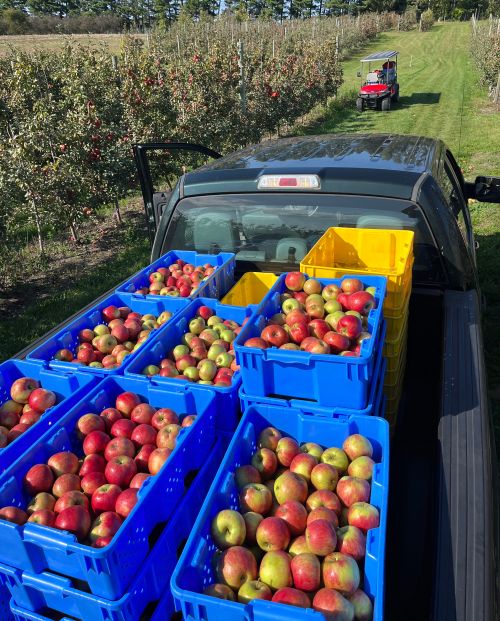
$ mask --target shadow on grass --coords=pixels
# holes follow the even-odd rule
[[[441,96],[440,92],[436,93],[432,92],[421,92],[406,96],[401,96],[398,103],[402,106],[408,106],[417,104],[424,105],[431,105],[439,103]]]

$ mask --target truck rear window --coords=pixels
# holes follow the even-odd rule
[[[442,281],[442,271],[438,253],[421,210],[409,201],[376,197],[316,194],[259,193],[255,194],[210,195],[182,199],[177,205],[170,220],[163,250],[174,249],[194,250],[201,253],[234,252],[241,272],[251,269],[277,272],[296,269],[302,259],[327,228],[334,226],[378,228],[406,229],[415,231],[415,261],[414,272],[416,280],[438,282]]]

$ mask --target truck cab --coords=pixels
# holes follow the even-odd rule
[[[439,140],[411,136],[351,134],[288,138],[261,143],[223,157],[202,145],[166,144],[135,145],[134,151],[142,188],[152,246],[153,261],[170,249],[193,250],[202,253],[235,252],[237,278],[248,271],[283,272],[297,270],[302,259],[328,227],[407,229],[415,232],[412,294],[410,300],[407,362],[402,397],[391,443],[391,470],[385,590],[385,619],[390,620],[488,620],[499,619],[499,531],[496,456],[488,404],[481,326],[481,301],[476,264],[476,246],[466,199],[500,202],[500,179],[481,177],[467,184],[450,150]],[[154,187],[147,155],[156,150],[171,152],[188,148],[213,159],[210,163],[182,175],[170,193]]]

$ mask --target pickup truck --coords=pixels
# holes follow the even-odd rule
[[[152,261],[171,249],[195,250],[202,253],[235,252],[237,278],[247,271],[291,272],[326,229],[332,226],[407,229],[415,231],[413,285],[410,303],[407,363],[402,397],[391,447],[391,468],[386,563],[385,619],[389,620],[490,621],[500,618],[499,508],[497,462],[488,403],[481,326],[481,302],[476,265],[476,248],[467,199],[500,203],[500,178],[480,177],[467,184],[451,152],[437,139],[410,136],[349,134],[278,139],[251,146],[224,157],[204,146],[181,143],[152,143],[133,146],[141,184],[152,247]],[[182,175],[170,193],[154,188],[149,154],[156,152],[191,151],[213,159],[210,163]],[[33,343],[21,356],[36,347]]]

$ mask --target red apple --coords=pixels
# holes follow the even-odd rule
[[[352,434],[344,442],[342,447],[349,458],[352,461],[359,457],[364,456],[373,457],[373,447],[368,438],[360,434]]]
[[[275,516],[280,518],[286,522],[291,535],[295,537],[304,533],[306,527],[308,516],[306,509],[302,504],[296,501],[286,501],[278,507],[274,514]]]
[[[27,508],[27,513],[30,514],[36,511],[48,509],[53,512],[56,500],[52,495],[46,492],[40,492],[33,497],[30,502]]]
[[[307,519],[307,526],[314,521],[319,519],[329,521],[336,530],[339,525],[339,519],[337,513],[330,509],[324,506],[319,506],[314,509],[308,514]]]
[[[178,416],[174,411],[169,408],[160,408],[152,417],[151,422],[151,426],[158,431],[162,428],[170,424],[179,424],[179,420]]]
[[[359,566],[354,559],[347,555],[339,552],[333,552],[324,558],[323,567],[323,580],[326,588],[334,589],[344,595],[348,596],[355,592],[359,586],[360,580]]]
[[[250,511],[243,514],[243,518],[245,522],[246,532],[246,536],[245,540],[247,544],[255,545],[256,541],[256,532],[259,524],[264,519],[262,515],[254,511]]]
[[[123,490],[120,495],[117,499],[115,507],[116,512],[124,519],[130,514],[136,504],[138,500],[137,495],[138,491],[135,487]]]
[[[340,621],[354,621],[354,609],[352,604],[336,590],[327,588],[321,588],[316,593],[313,599],[312,607],[323,615],[325,619]]]
[[[250,483],[261,483],[262,479],[258,470],[254,466],[250,465],[245,465],[237,468],[235,472],[235,480],[237,485],[239,489]]]
[[[24,478],[24,487],[27,493],[31,496],[35,495],[41,492],[48,492],[51,490],[54,483],[54,476],[49,466],[45,464],[38,464],[31,467],[26,474]]]
[[[168,459],[172,452],[172,450],[167,448],[156,448],[151,454],[148,461],[148,466],[149,472],[153,475],[157,474]]]
[[[277,469],[277,459],[276,455],[272,450],[265,448],[261,448],[256,451],[256,453],[252,456],[251,463],[259,472],[263,480],[270,479]]]
[[[311,480],[311,474],[313,469],[318,465],[318,461],[315,457],[310,454],[306,453],[298,453],[293,459],[290,465],[290,471],[300,475],[309,483]]]
[[[277,590],[274,594],[272,598],[273,602],[295,606],[303,608],[310,608],[311,603],[307,595],[302,591],[295,588],[289,587],[285,587]]]
[[[277,478],[274,485],[274,492],[278,503],[282,504],[288,501],[294,500],[303,503],[307,500],[308,488],[307,481],[299,474],[290,471],[286,471]]]
[[[259,448],[264,448],[276,451],[279,441],[282,436],[281,432],[277,429],[273,427],[267,427],[261,431],[258,437],[257,444]]]
[[[302,321],[298,321],[290,325],[290,337],[294,344],[299,344],[299,345],[303,343],[305,339],[309,338],[309,331],[308,324]]]
[[[310,511],[321,506],[324,506],[330,509],[339,515],[341,510],[341,504],[337,495],[330,490],[323,489],[321,490],[317,490],[310,494],[306,501],[306,508]]]
[[[101,412],[100,416],[104,419],[106,427],[106,432],[110,433],[109,432],[113,424],[118,420],[122,418],[121,413],[115,408],[107,408]]]
[[[109,511],[114,511],[117,499],[121,493],[121,488],[113,484],[105,484],[96,489],[92,494],[91,503],[92,508],[95,513],[99,513]]]
[[[361,530],[365,535],[368,530],[376,528],[379,526],[380,518],[378,509],[372,505],[366,502],[356,502],[350,506],[347,515],[348,525],[355,526]]]
[[[249,339],[248,339],[244,342],[244,346],[253,348],[266,349],[268,346],[267,342],[263,339],[259,337],[253,337]]]
[[[317,489],[327,489],[333,491],[336,489],[339,476],[337,469],[329,464],[321,463],[315,466],[311,472],[311,484]]]
[[[133,432],[137,425],[130,419],[123,418],[116,421],[112,426],[110,431],[110,435],[114,437],[122,437],[130,439]]]
[[[95,543],[100,538],[108,537],[112,538],[119,529],[122,523],[121,517],[115,511],[105,511],[96,517],[91,526],[89,537],[91,543]]]
[[[345,506],[349,507],[355,503],[360,502],[368,502],[370,498],[370,485],[366,480],[348,476],[344,476],[339,481],[337,485],[337,495]]]
[[[90,515],[87,509],[80,505],[68,507],[58,514],[54,526],[59,529],[68,531],[76,535],[79,541],[83,541],[86,537],[89,531],[91,523]]]
[[[321,578],[321,567],[319,559],[315,554],[309,553],[302,553],[293,557],[291,563],[291,570],[294,584],[296,588],[309,592],[318,590],[320,588]]]
[[[263,515],[269,512],[271,508],[273,500],[272,493],[265,485],[258,483],[249,483],[242,488],[239,494],[239,496],[241,511],[245,512],[252,511]]]
[[[359,291],[363,291],[364,287],[362,282],[358,279],[354,278],[344,278],[341,283],[341,287],[342,291],[348,294],[351,294]]]
[[[289,272],[285,278],[285,286],[291,291],[298,291],[302,290],[306,281],[306,277],[300,272]]]
[[[15,426],[20,423],[20,418],[19,414],[13,411],[4,411],[0,413],[0,425],[4,427],[8,430],[12,429]],[[22,407],[19,403],[21,411]],[[8,402],[11,403],[13,402]]]
[[[272,517],[266,517],[259,525],[256,534],[256,539],[259,547],[265,551],[280,550],[287,550],[290,540],[290,533],[286,522],[282,518],[270,516]]]
[[[0,509],[0,518],[7,521],[21,525],[25,524],[28,519],[28,516],[26,512],[19,508],[14,506],[8,506]]]
[[[95,414],[90,413],[84,415],[80,417],[77,423],[77,427],[82,436],[86,436],[93,431],[99,431],[106,432],[106,422],[102,417]]]
[[[362,590],[358,588],[349,598],[350,603],[354,606],[354,619],[357,621],[372,621],[373,617],[373,605],[370,599],[366,593]]]
[[[278,461],[282,466],[289,467],[294,457],[299,454],[299,446],[297,442],[293,438],[289,437],[280,438],[275,449]]]
[[[272,346],[279,347],[284,344],[288,342],[288,335],[282,326],[276,325],[268,325],[263,329],[261,334],[261,338]]]
[[[101,431],[93,431],[88,435],[84,438],[83,445],[83,451],[85,455],[88,455],[96,453],[103,453],[107,446],[110,441],[110,437],[105,433]]]
[[[30,516],[27,521],[33,523],[46,526],[53,527],[55,526],[56,514],[52,511],[48,509],[41,509],[33,512]]]
[[[234,589],[239,589],[246,581],[257,579],[257,565],[256,560],[252,553],[247,549],[241,546],[232,546],[226,550],[218,557],[216,565],[216,575],[219,582],[226,584]]]
[[[37,388],[33,390],[29,396],[28,405],[34,410],[41,413],[45,412],[47,409],[55,405],[57,399],[55,393],[51,391],[47,390],[43,388]]]
[[[64,474],[77,474],[80,468],[80,464],[77,456],[73,453],[69,451],[63,451],[52,455],[47,462],[49,467],[51,468],[56,477],[58,477]]]
[[[138,406],[141,402],[140,397],[134,393],[130,392],[124,392],[117,396],[115,407],[125,418],[130,418],[132,412],[134,408]]]
[[[245,604],[257,599],[266,600],[270,601],[272,598],[272,592],[269,586],[258,580],[248,580],[238,589],[238,602]],[[218,589],[215,593],[204,591],[204,593],[223,599],[231,599],[233,598],[222,596],[226,593],[224,591],[220,592],[221,587],[230,588],[224,585],[212,585]],[[233,591],[230,589],[232,595],[234,597]]]
[[[84,477],[89,474],[96,472],[103,473],[106,465],[106,461],[102,455],[98,454],[92,454],[85,457],[78,473],[80,477]]]
[[[137,424],[146,424],[150,425],[152,419],[156,412],[156,411],[153,407],[146,403],[141,403],[132,410],[130,420]]]
[[[61,497],[67,492],[74,490],[79,492],[81,489],[81,484],[79,475],[69,473],[65,473],[56,478],[52,487],[52,494],[57,498]]]
[[[108,483],[117,485],[123,488],[127,487],[135,474],[137,473],[137,466],[133,458],[126,455],[121,455],[113,458],[106,466],[104,473]]]
[[[318,339],[314,337],[308,337],[302,341],[301,345],[301,349],[310,353],[317,354],[330,354],[330,346],[325,341]]]
[[[337,541],[335,530],[332,524],[325,520],[315,520],[306,526],[305,536],[308,547],[312,553],[318,556],[326,556],[331,553],[336,549]]]
[[[324,341],[330,346],[330,350],[332,354],[339,354],[346,350],[350,347],[350,341],[348,337],[342,334],[332,331],[326,333],[324,337]]]
[[[38,381],[32,378],[26,377],[15,380],[11,386],[10,393],[11,399],[20,404],[24,404],[28,403],[30,396],[32,392],[40,387],[40,385]]]
[[[300,535],[293,540],[290,545],[288,552],[293,557],[299,554],[308,553],[310,552],[309,548],[308,548],[306,540],[305,535]]]
[[[362,331],[362,325],[361,320],[357,317],[353,315],[347,315],[347,314],[340,318],[337,324],[337,331],[350,339],[357,339]]]
[[[95,490],[103,485],[107,484],[107,480],[103,472],[91,472],[84,476],[81,481],[81,487],[83,492],[89,496],[92,496]]]
[[[65,509],[71,506],[75,506],[79,505],[87,509],[89,508],[89,503],[87,498],[84,493],[79,491],[73,490],[67,492],[60,497],[56,502],[54,508],[54,513],[61,513]]]
[[[375,298],[369,293],[365,291],[360,291],[353,293],[349,296],[348,301],[349,309],[355,311],[359,312],[360,314],[365,316],[369,314],[370,310],[375,307]]]
[[[350,556],[359,561],[364,558],[366,550],[366,538],[362,531],[355,526],[345,526],[337,529],[337,551]]]
[[[130,483],[129,487],[135,489],[140,489],[145,480],[146,480],[151,477],[151,475],[147,473],[142,472],[138,472],[133,478],[131,482]]]
[[[289,554],[282,550],[274,550],[266,553],[261,561],[259,571],[259,579],[266,584],[272,589],[279,589],[293,585],[290,565],[291,563],[291,558]]]
[[[131,458],[135,457],[135,447],[133,443],[130,439],[122,437],[114,438],[108,442],[105,448],[104,453],[105,460],[109,462],[114,458],[121,456],[127,456]]]

